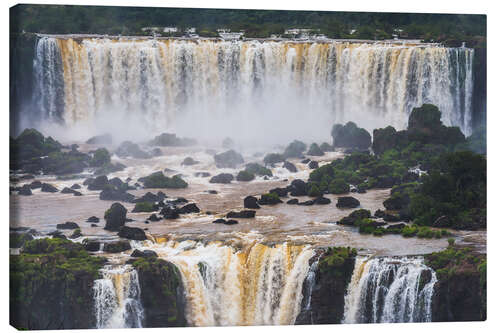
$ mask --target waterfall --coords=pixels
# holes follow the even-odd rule
[[[309,245],[294,245],[286,243],[269,246],[260,243],[246,245],[242,248],[234,247],[217,242],[206,244],[185,241],[180,243],[170,242],[159,244],[148,244],[144,248],[152,249],[158,253],[159,257],[176,265],[181,273],[186,296],[186,318],[191,326],[269,325],[293,325],[299,312],[302,299],[302,285],[309,271],[309,260],[315,253]]]
[[[96,328],[142,328],[143,310],[140,300],[140,287],[137,272],[129,265],[122,266],[105,266],[101,271],[103,278],[94,281],[94,300],[96,320]]]
[[[358,43],[337,41],[315,42],[275,41],[243,41],[155,39],[133,39],[41,37],[38,42],[34,62],[36,75],[39,110],[46,118],[72,125],[117,113],[124,119],[137,119],[149,130],[160,130],[169,126],[178,128],[198,126],[192,121],[214,123],[255,125],[278,122],[296,124],[295,131],[324,125],[327,134],[333,122],[352,120],[369,129],[390,124],[399,129],[405,127],[410,110],[424,103],[435,103],[442,112],[442,120],[447,125],[459,126],[466,135],[471,133],[472,66],[474,51],[468,48],[448,48],[436,45],[381,43]],[[250,131],[244,128],[236,128],[235,133]],[[195,133],[205,128],[200,126],[191,130]],[[273,131],[273,126],[260,131]]]
[[[345,300],[344,323],[383,323],[406,322],[431,322],[431,304],[434,285],[437,281],[435,272],[423,263],[423,258],[379,258],[369,259],[358,256]]]

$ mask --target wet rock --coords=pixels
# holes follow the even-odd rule
[[[146,202],[153,203],[160,201],[160,198],[156,195],[150,192],[145,193],[142,197],[136,198],[137,199],[133,200],[133,203],[142,203]]]
[[[303,164],[307,164],[311,162],[312,161],[308,158],[306,159],[304,159],[300,162]]]
[[[356,199],[356,198],[348,196],[344,196],[346,197],[339,197],[337,200],[337,204],[335,205],[339,208],[355,208],[359,206],[360,204],[359,200]]]
[[[274,193],[267,193],[269,194],[264,194],[260,196],[262,197],[258,200],[258,204],[263,205],[272,205],[280,203],[284,202],[283,201],[279,199],[279,197]]]
[[[196,204],[192,203],[191,203],[184,206],[179,209],[179,213],[182,214],[199,213],[200,211]]]
[[[86,239],[85,241],[84,239],[83,245],[86,251],[92,252],[96,252],[100,250],[100,245],[101,243],[97,241],[94,241]]]
[[[352,122],[349,122],[344,125],[338,124],[334,125],[331,131],[333,142],[333,148],[348,148],[360,150],[367,150],[371,145],[371,136],[369,132],[362,128],[358,128],[356,124]]]
[[[169,204],[176,205],[186,203],[189,201],[187,199],[182,197],[179,197],[174,200],[172,200],[168,201]]]
[[[215,165],[216,163],[217,168],[235,168],[239,165],[244,163],[244,159],[243,159],[242,155],[233,150],[230,150],[223,153],[214,155]]]
[[[291,199],[286,202],[286,204],[293,205],[297,205],[299,202],[299,200],[295,198],[293,199]]]
[[[72,233],[73,234],[68,237],[71,239],[75,239],[83,236],[83,234],[82,234],[80,229],[77,229]]]
[[[323,156],[324,154],[324,153],[316,143],[312,143],[307,153],[307,155],[314,156]]]
[[[58,224],[57,223],[56,228],[59,229],[69,230],[74,229],[78,229],[79,227],[77,223],[73,222],[64,222],[66,223]]]
[[[287,146],[283,154],[284,158],[303,158],[303,153],[307,148],[306,144],[298,140],[295,140]]]
[[[104,243],[103,251],[105,252],[112,253],[117,253],[125,251],[132,249],[131,248],[129,241],[123,240],[117,240],[119,241],[115,241]]]
[[[383,217],[383,220],[387,222],[396,222],[401,221],[400,217],[399,216],[387,213],[385,213]]]
[[[65,194],[73,194],[78,193],[82,194],[79,192],[74,190],[67,187],[63,188],[60,193]]]
[[[90,138],[85,142],[88,144],[112,144],[112,137],[110,134],[106,133],[106,134],[95,136]]]
[[[252,196],[248,196],[244,198],[244,208],[254,209],[258,209],[261,207],[258,205],[258,201],[256,197]]]
[[[314,204],[321,205],[326,205],[331,203],[331,200],[328,198],[327,198],[320,196],[313,200],[314,202]]]
[[[364,209],[359,209],[352,212],[347,216],[342,218],[341,220],[337,222],[337,224],[353,226],[357,220],[361,220],[366,218],[370,218],[371,214],[370,210]]]
[[[398,223],[394,224],[391,224],[386,227],[387,230],[399,230],[404,228],[406,224],[404,223]]]
[[[309,200],[302,202],[298,202],[297,205],[302,206],[311,206],[315,203],[314,202],[313,200]]]
[[[100,194],[99,196],[100,200],[111,201],[133,202],[135,198],[133,195],[125,191],[116,189],[117,188],[111,187],[106,187]]]
[[[137,159],[147,159],[151,157],[152,156],[148,153],[140,149],[140,147],[136,144],[129,141],[125,141],[120,144],[120,145],[115,152],[116,155],[122,158],[131,157]]]
[[[237,220],[229,219],[231,220],[227,220],[227,221],[223,223],[226,225],[231,225],[238,224],[238,221]]]
[[[207,190],[207,193],[212,194],[217,194],[219,193],[215,190]]]
[[[224,219],[220,218],[215,220],[211,223],[221,224],[225,224],[227,221]]]
[[[210,177],[212,175],[208,172],[197,172],[193,175],[195,175],[195,177],[206,178],[206,177]]]
[[[102,191],[109,183],[107,176],[103,175],[101,176],[99,176],[94,179],[90,179],[88,182],[87,181],[87,179],[84,183],[85,186],[86,181],[88,190],[97,191]]]
[[[93,223],[92,222],[91,227],[98,227],[98,225]]]
[[[242,210],[244,211],[236,212],[232,212],[234,211],[229,212],[226,216],[228,218],[255,218],[256,212],[257,211],[249,210]]]
[[[41,190],[41,192],[45,192],[54,193],[59,191],[56,187],[50,184],[46,183],[42,183]]]
[[[21,195],[27,196],[32,195],[32,193],[30,185],[29,185],[25,184],[27,185],[22,186],[19,190],[18,194]]]
[[[158,256],[156,252],[151,250],[147,250],[141,251],[137,249],[135,249],[130,256],[132,257],[151,258],[157,258]]]
[[[41,181],[35,180],[37,181],[34,181],[28,186],[32,189],[37,189],[42,187],[42,185]]]
[[[288,194],[288,189],[286,188],[278,188],[280,187],[272,189],[268,192],[272,193],[276,193],[279,197],[286,197]]]
[[[285,162],[285,159],[283,155],[281,154],[274,153],[270,153],[265,156],[263,160],[265,165],[268,166],[268,165],[273,166],[277,163]]]
[[[174,207],[168,206],[166,206],[161,210],[159,214],[163,216],[166,219],[176,219],[180,217],[178,209]]]
[[[155,148],[153,149],[148,153],[152,156],[155,157],[163,156],[163,153],[161,149],[159,148]]]
[[[255,179],[255,175],[254,174],[244,170],[238,172],[236,179],[238,181],[242,181],[246,182],[251,181]]]
[[[86,221],[87,222],[95,223],[99,223],[100,219],[99,218],[95,216],[93,216],[89,217]]]
[[[283,165],[283,167],[289,171],[290,172],[294,173],[298,171],[295,165],[290,162],[286,161],[285,161]]]
[[[379,209],[378,208],[374,214],[375,217],[379,218],[383,218],[385,214],[384,211],[383,211]]]
[[[127,210],[124,206],[119,203],[113,203],[109,209],[105,213],[104,218],[106,222],[104,229],[112,231],[119,231],[121,227],[125,224]]]
[[[149,142],[150,145],[166,147],[166,146],[181,147],[191,146],[196,144],[198,142],[194,139],[188,138],[181,138],[176,136],[176,134],[172,133],[162,133],[150,141]]]
[[[181,165],[186,166],[190,166],[195,165],[200,163],[200,162],[195,160],[191,157],[186,157],[181,164]]]
[[[317,169],[319,167],[319,163],[316,161],[310,161],[308,165],[310,169]]]
[[[298,179],[292,181],[288,188],[290,191],[290,195],[293,196],[303,196],[307,195],[307,187],[306,183],[302,180]]]
[[[147,238],[144,231],[140,228],[132,227],[122,226],[118,234],[119,237],[125,238],[133,240],[137,240],[141,241],[142,240],[146,240]]]
[[[56,230],[56,231],[48,233],[47,235],[52,236],[52,238],[67,239],[65,235],[63,234],[58,230]]]
[[[151,214],[148,219],[148,220],[152,222],[156,222],[162,220],[155,214]]]
[[[215,176],[211,178],[209,182],[212,183],[228,184],[229,183],[233,180],[234,180],[234,176],[231,174],[226,173],[222,173],[220,174]]]

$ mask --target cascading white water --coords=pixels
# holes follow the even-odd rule
[[[94,281],[94,301],[96,320],[96,328],[142,328],[143,310],[140,300],[140,288],[137,271],[129,265],[116,266],[105,266],[101,271],[103,278]]]
[[[344,323],[369,323],[420,322],[431,322],[431,304],[434,285],[437,281],[436,272],[424,265],[423,258],[376,258],[372,259],[357,257],[355,266],[347,294],[345,298]]]
[[[143,246],[135,245],[142,249],[152,249],[158,253],[159,257],[171,262],[178,267],[181,274],[186,296],[186,318],[191,326],[265,325],[293,324],[299,312],[302,299],[302,286],[309,270],[309,259],[315,254],[310,246],[289,244],[285,243],[268,246],[261,244],[249,244],[240,249],[237,249],[219,242],[210,243],[205,245],[191,241],[154,244],[147,242]]]
[[[192,133],[214,132],[209,125],[224,124],[227,131],[234,130],[234,135],[255,134],[255,128],[261,127],[259,134],[275,131],[276,122],[290,128],[291,137],[300,136],[301,131],[318,132],[318,125],[328,133],[332,123],[352,120],[369,129],[391,124],[397,128],[405,127],[410,109],[423,103],[435,103],[443,113],[442,117],[444,124],[459,126],[466,135],[471,133],[472,66],[474,50],[466,48],[448,48],[432,45],[378,43],[255,41],[238,41],[154,39],[144,40],[97,38],[67,38],[43,37],[38,40],[35,60],[40,112],[54,120],[60,118],[70,126],[115,113],[124,119],[129,118],[138,119],[149,130],[163,130],[169,128]]]

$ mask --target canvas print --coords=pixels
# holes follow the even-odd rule
[[[486,320],[486,15],[403,13],[34,5],[18,5],[10,8],[10,324],[18,329],[131,328],[189,326],[290,325],[464,321]]]

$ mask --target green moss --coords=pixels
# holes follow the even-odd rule
[[[185,188],[189,185],[179,176],[167,177],[161,172],[157,172],[145,177],[140,179],[143,183],[145,188],[171,188],[175,189],[180,188]]]
[[[318,186],[314,185],[310,187],[308,191],[308,196],[314,197],[318,197],[323,193],[319,190]]]
[[[245,166],[245,171],[246,171],[255,175],[265,176],[272,177],[272,175],[273,175],[271,170],[257,163],[250,163]]]
[[[241,170],[237,175],[236,179],[239,181],[244,181],[246,182],[254,180],[255,178],[254,174],[244,170]]]
[[[138,204],[137,202],[132,212],[152,212],[157,210],[157,208],[154,203],[148,202],[139,202]]]
[[[107,149],[103,148],[98,148],[93,154],[93,156],[89,163],[91,165],[89,166],[97,167],[101,167],[105,165],[110,163],[111,159],[111,157]]]

